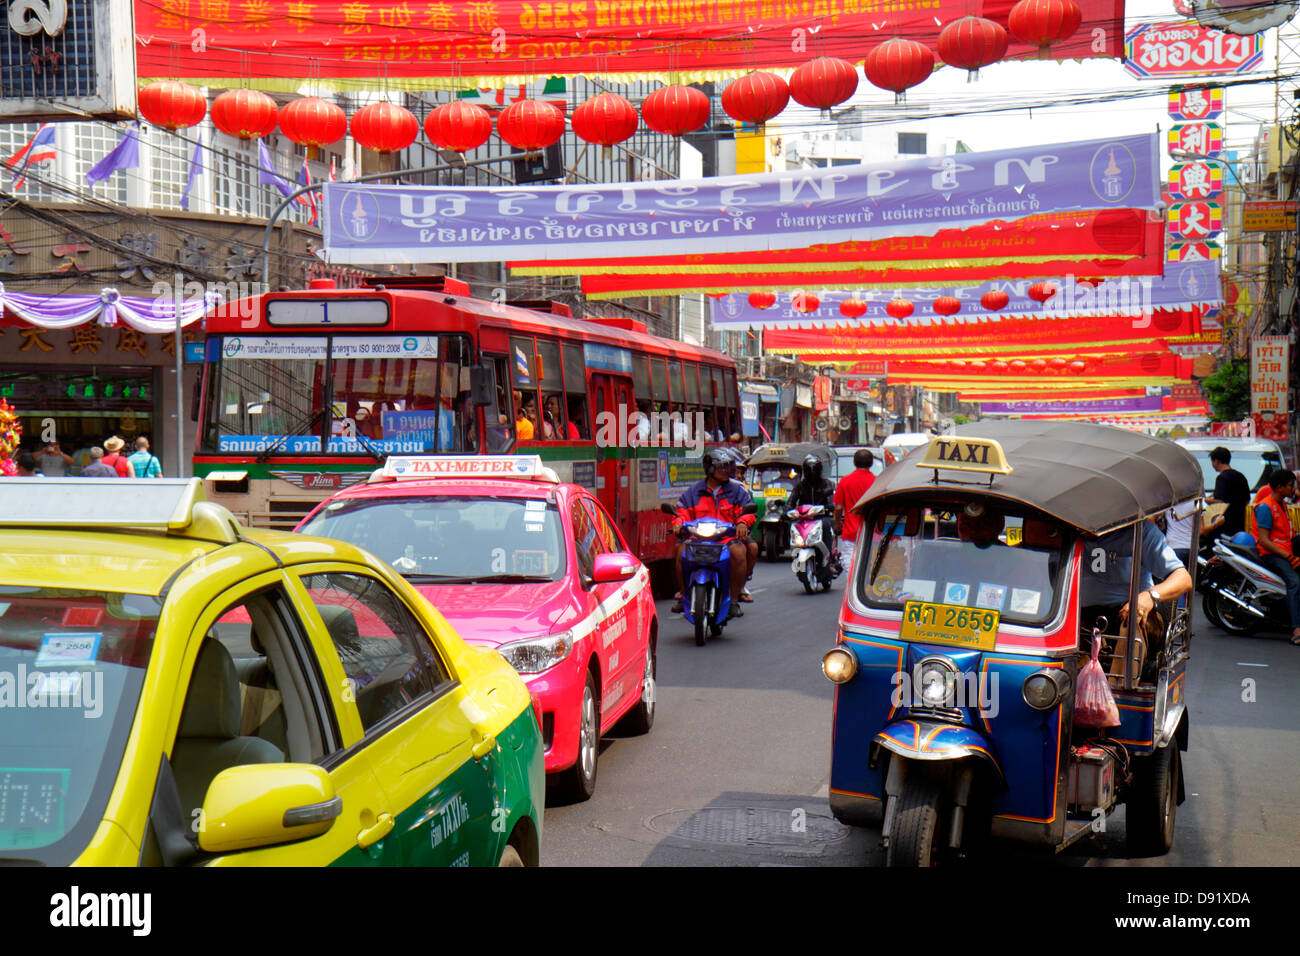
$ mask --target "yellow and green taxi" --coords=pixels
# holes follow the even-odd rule
[[[223,507],[204,501],[199,480],[51,479],[0,478],[0,862],[97,865],[518,865],[538,862],[544,800],[543,753],[535,710],[522,680],[498,653],[469,647],[417,592],[376,558],[345,543],[242,528]]]

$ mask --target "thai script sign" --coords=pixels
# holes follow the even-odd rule
[[[980,402],[981,414],[1031,415],[1044,414],[1089,414],[1155,411],[1161,410],[1163,399],[1159,396],[1089,400],[1065,402],[1061,401],[1016,401],[996,403],[990,402]]]
[[[1288,232],[1296,229],[1297,202],[1244,201],[1243,206],[1243,231],[1279,231]]]
[[[1261,336],[1251,339],[1251,412],[1258,436],[1284,440],[1287,436],[1289,357],[1289,339],[1285,336]]]
[[[1148,135],[862,165],[694,180],[501,188],[383,185],[333,182],[324,184],[325,259],[354,264],[493,261],[501,259],[728,252],[804,247],[814,243],[926,234],[948,227],[1052,211],[1155,207],[1160,203],[1156,136]]]
[[[1184,21],[1140,25],[1130,30],[1126,37],[1125,69],[1138,78],[1153,78],[1234,74],[1249,72],[1258,66],[1263,56],[1262,42],[1259,36],[1239,36],[1203,27],[1194,22]]]

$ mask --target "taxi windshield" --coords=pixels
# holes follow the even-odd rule
[[[1073,534],[1068,528],[1046,518],[1001,511],[993,503],[929,502],[885,505],[868,518],[872,532],[866,554],[855,563],[857,595],[868,606],[900,609],[910,601],[996,610],[1004,621],[1034,625],[1048,622],[1054,613]]]
[[[157,597],[83,590],[0,585],[0,861],[28,861],[53,865],[68,864],[80,855],[97,829],[117,775],[153,645],[161,604]]]
[[[343,499],[329,504],[300,529],[302,533],[341,539],[371,552],[415,583],[503,583],[558,580],[563,574],[565,561],[558,508],[545,500],[510,497],[422,496],[405,498]]]

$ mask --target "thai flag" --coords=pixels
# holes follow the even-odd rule
[[[311,211],[309,225],[316,225],[318,217],[318,210],[315,191],[309,191],[297,197],[299,202],[309,207]],[[297,180],[299,186],[311,186],[312,184],[307,158],[305,158]]]
[[[43,124],[29,142],[20,150],[4,161],[4,165],[15,170],[13,189],[21,188],[25,181],[25,171],[30,164],[56,159],[55,141],[56,127],[52,124]]]
[[[328,179],[331,183],[337,181],[335,173],[335,161],[331,159],[329,170]]]

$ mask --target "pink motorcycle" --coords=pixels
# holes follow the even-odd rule
[[[825,506],[803,504],[786,512],[791,521],[790,542],[796,553],[791,567],[809,595],[818,590],[829,591],[832,581],[843,572],[837,558],[832,557],[831,541],[824,540],[823,533]]]

